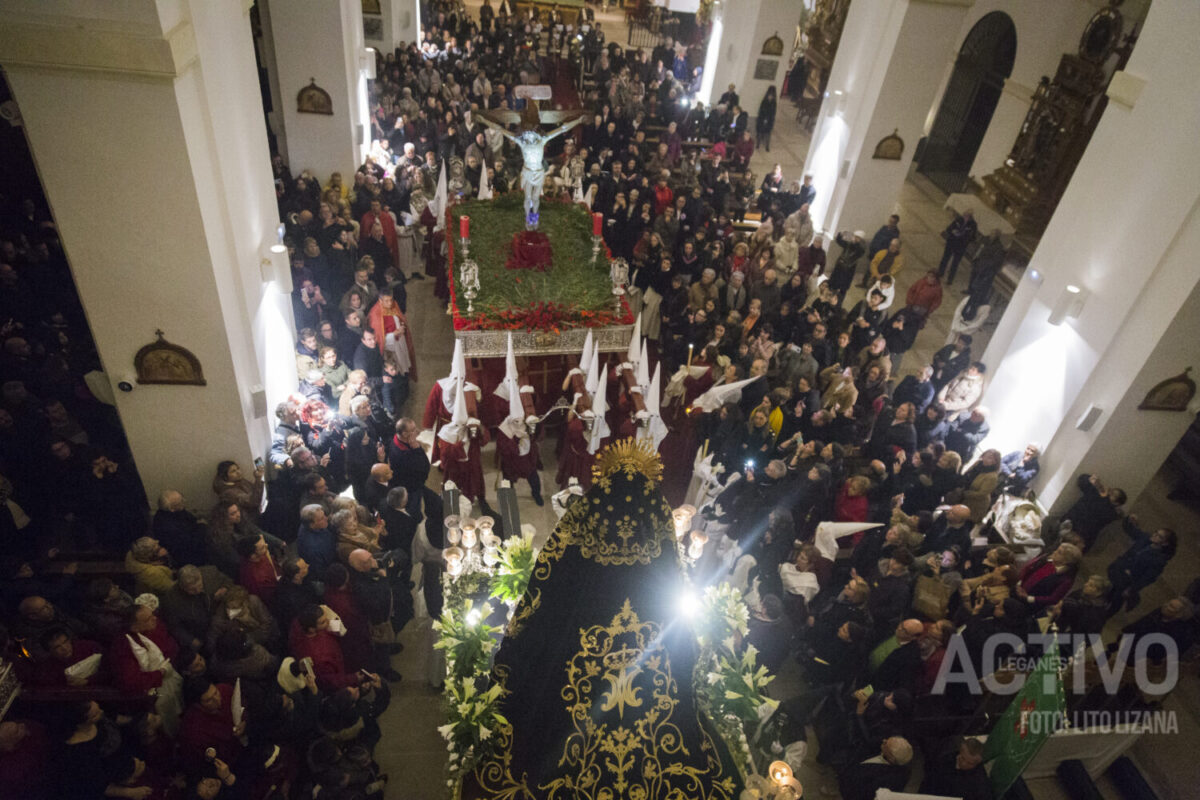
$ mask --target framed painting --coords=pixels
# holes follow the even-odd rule
[[[1156,384],[1137,407],[1142,410],[1186,411],[1196,392],[1196,383],[1187,375],[1191,370],[1190,366],[1181,374]]]

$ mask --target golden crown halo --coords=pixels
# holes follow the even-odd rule
[[[607,478],[619,471],[623,471],[631,478],[637,473],[644,475],[651,486],[657,485],[662,480],[663,464],[649,441],[645,439],[628,438],[609,444],[597,456],[592,469],[594,479],[598,481]]]

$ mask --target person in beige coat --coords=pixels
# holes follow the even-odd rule
[[[953,379],[943,387],[937,395],[937,400],[945,407],[947,420],[952,421],[969,412],[978,406],[983,394],[985,366],[980,362],[973,362],[963,374]]]

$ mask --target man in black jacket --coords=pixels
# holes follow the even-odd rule
[[[389,632],[393,616],[393,593],[391,584],[385,572],[368,550],[356,549],[349,554],[348,561],[353,595],[371,627],[371,638],[378,672],[386,681],[399,681],[403,678],[390,665],[390,653],[396,648],[394,629]]]
[[[1102,529],[1120,517],[1120,509],[1126,501],[1126,493],[1120,488],[1107,488],[1095,475],[1083,474],[1077,478],[1076,484],[1082,495],[1064,515],[1064,519],[1071,521],[1073,528],[1084,540],[1089,549],[1094,543]]]
[[[202,565],[207,563],[205,550],[206,546],[207,526],[190,511],[184,507],[184,498],[178,491],[168,490],[161,494],[152,523],[152,534],[171,555],[174,562],[179,565]]]
[[[937,755],[926,760],[925,775],[920,786],[920,793],[933,795],[962,798],[962,800],[991,800],[994,796],[986,771],[983,766],[983,747],[979,739],[968,738],[960,740],[954,739]]]
[[[911,745],[904,737],[888,737],[881,743],[880,754],[849,766],[838,774],[838,789],[843,800],[873,800],[880,787],[902,792],[909,777],[913,752]]]
[[[957,547],[960,553],[969,553],[971,548],[971,529],[970,510],[966,505],[953,505],[940,517],[934,523],[927,533],[918,550],[918,555],[933,553],[940,554],[951,547]]]

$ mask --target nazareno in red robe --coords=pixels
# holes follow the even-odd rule
[[[576,477],[581,487],[586,491],[590,488],[592,480],[591,469],[595,456],[588,452],[588,436],[581,418],[574,416],[566,425],[563,435],[556,480],[560,490],[566,488],[570,477]]]
[[[481,450],[490,440],[486,428],[480,426],[476,437],[466,441],[448,442],[440,440],[440,463],[444,480],[454,482],[462,494],[473,502],[485,497],[485,487],[483,475]]]
[[[506,435],[503,431],[499,430],[496,435],[496,444],[500,470],[503,478],[514,483],[520,480],[528,480],[529,476],[541,468],[540,453],[536,437],[531,437],[529,451],[524,455],[520,454],[518,439]]]

